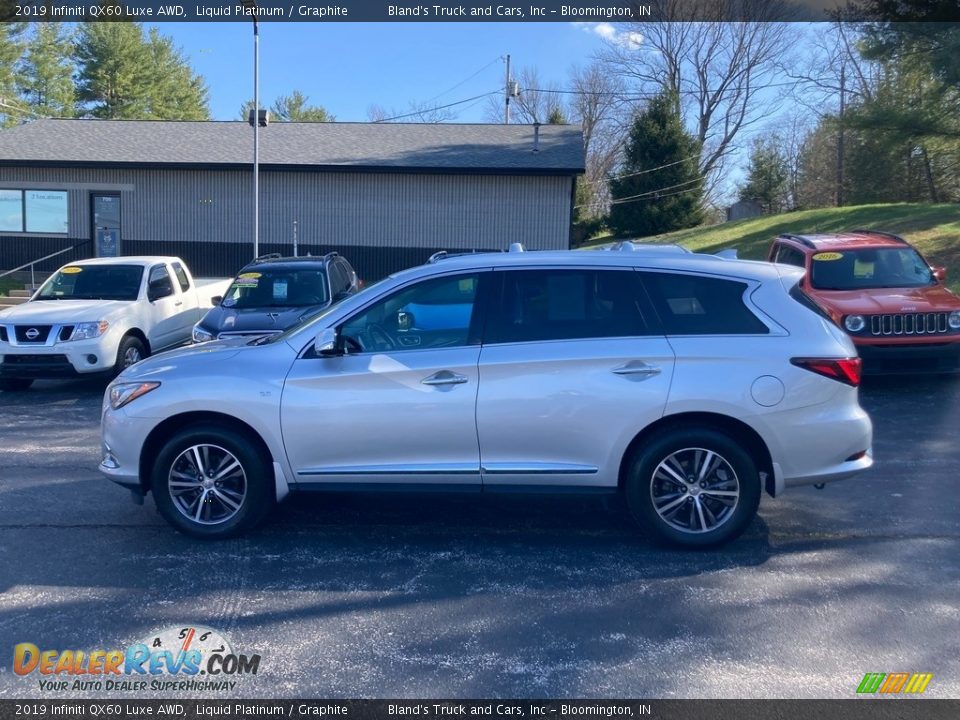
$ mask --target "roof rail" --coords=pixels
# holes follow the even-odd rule
[[[445,250],[441,250],[434,253],[427,259],[427,264],[432,264],[436,262],[449,256],[449,252]]]
[[[332,251],[327,253],[322,256],[322,260],[325,261],[339,256],[339,253],[335,251]]]
[[[268,260],[275,259],[282,257],[282,253],[277,252],[262,255],[255,258],[254,262],[256,263],[263,262]]]
[[[900,243],[903,244],[909,245],[908,241],[896,234],[883,231],[860,228],[849,232],[856,233],[866,233],[883,236]]]
[[[814,249],[816,248],[815,244],[805,236],[795,234],[787,233],[782,233],[777,237],[780,237],[794,240],[800,243],[809,248]]]

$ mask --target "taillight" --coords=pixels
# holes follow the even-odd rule
[[[859,357],[838,359],[822,358],[792,358],[791,363],[797,366],[843,383],[856,387],[860,384],[862,368],[862,362]]]

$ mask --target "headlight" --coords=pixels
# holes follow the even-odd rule
[[[948,321],[949,327],[954,330],[960,329],[960,311],[954,311],[949,314]]]
[[[146,394],[160,386],[160,382],[132,382],[128,383],[120,383],[111,387],[109,393],[110,405],[112,409],[116,410],[128,404],[134,400]]]
[[[844,325],[847,331],[855,333],[864,329],[865,325],[865,318],[861,315],[850,315],[845,318]]]
[[[214,339],[214,335],[201,327],[199,324],[193,326],[192,337],[193,342],[200,343],[210,341]]]
[[[92,322],[80,323],[75,326],[73,331],[69,338],[69,341],[92,339],[100,336],[107,331],[109,324],[105,319],[97,322]]]

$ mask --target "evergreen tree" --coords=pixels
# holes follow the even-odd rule
[[[78,79],[78,95],[80,100],[89,106],[88,111],[93,117],[108,119],[143,119],[148,117],[150,80],[154,78],[150,61],[150,54],[139,23],[116,22],[86,22],[81,25],[76,53],[79,66]]]
[[[20,106],[18,94],[18,77],[17,68],[24,48],[22,37],[26,24],[21,22],[0,22],[0,127],[8,127],[17,123],[28,115],[14,109]]]
[[[291,94],[278,97],[270,107],[271,120],[282,122],[334,122],[336,118],[322,106],[309,104],[309,98],[298,90],[293,90]],[[254,104],[252,99],[244,103],[240,109],[240,118],[247,121]]]
[[[789,207],[788,162],[780,150],[774,137],[765,138],[761,137],[754,141],[750,159],[750,166],[746,182],[740,189],[739,200],[751,200],[759,203],[765,214],[775,214],[781,212]]]
[[[79,68],[78,94],[81,101],[87,104],[89,113],[98,118],[119,119],[207,119],[209,115],[206,87],[202,78],[194,73],[180,51],[174,47],[172,41],[154,29],[145,37],[140,23],[89,22],[82,25],[76,51]]]
[[[73,79],[74,67],[72,59],[74,47],[71,33],[59,22],[35,23],[33,36],[27,45],[26,52],[21,63],[19,83],[23,100],[38,116],[73,117],[76,111],[75,89]]]
[[[608,224],[620,236],[642,237],[694,226],[700,223],[703,217],[701,205],[704,181],[698,167],[700,144],[683,126],[676,95],[664,93],[652,99],[647,107],[635,115],[626,144],[624,162],[617,175],[610,179],[612,205]]]
[[[209,120],[208,97],[208,90],[202,77],[195,74],[180,50],[174,46],[171,38],[163,36],[154,28],[150,30],[147,45],[151,59],[153,80],[148,86],[148,116],[155,119],[186,120]]]

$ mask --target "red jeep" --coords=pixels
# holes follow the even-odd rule
[[[944,286],[946,268],[931,267],[915,248],[900,236],[876,231],[855,231],[846,233],[807,235],[784,234],[775,239],[768,254],[768,261],[802,267],[807,271],[800,285],[802,292],[850,335],[864,361],[864,371],[877,374],[911,371],[947,372],[960,370],[960,298]]]

